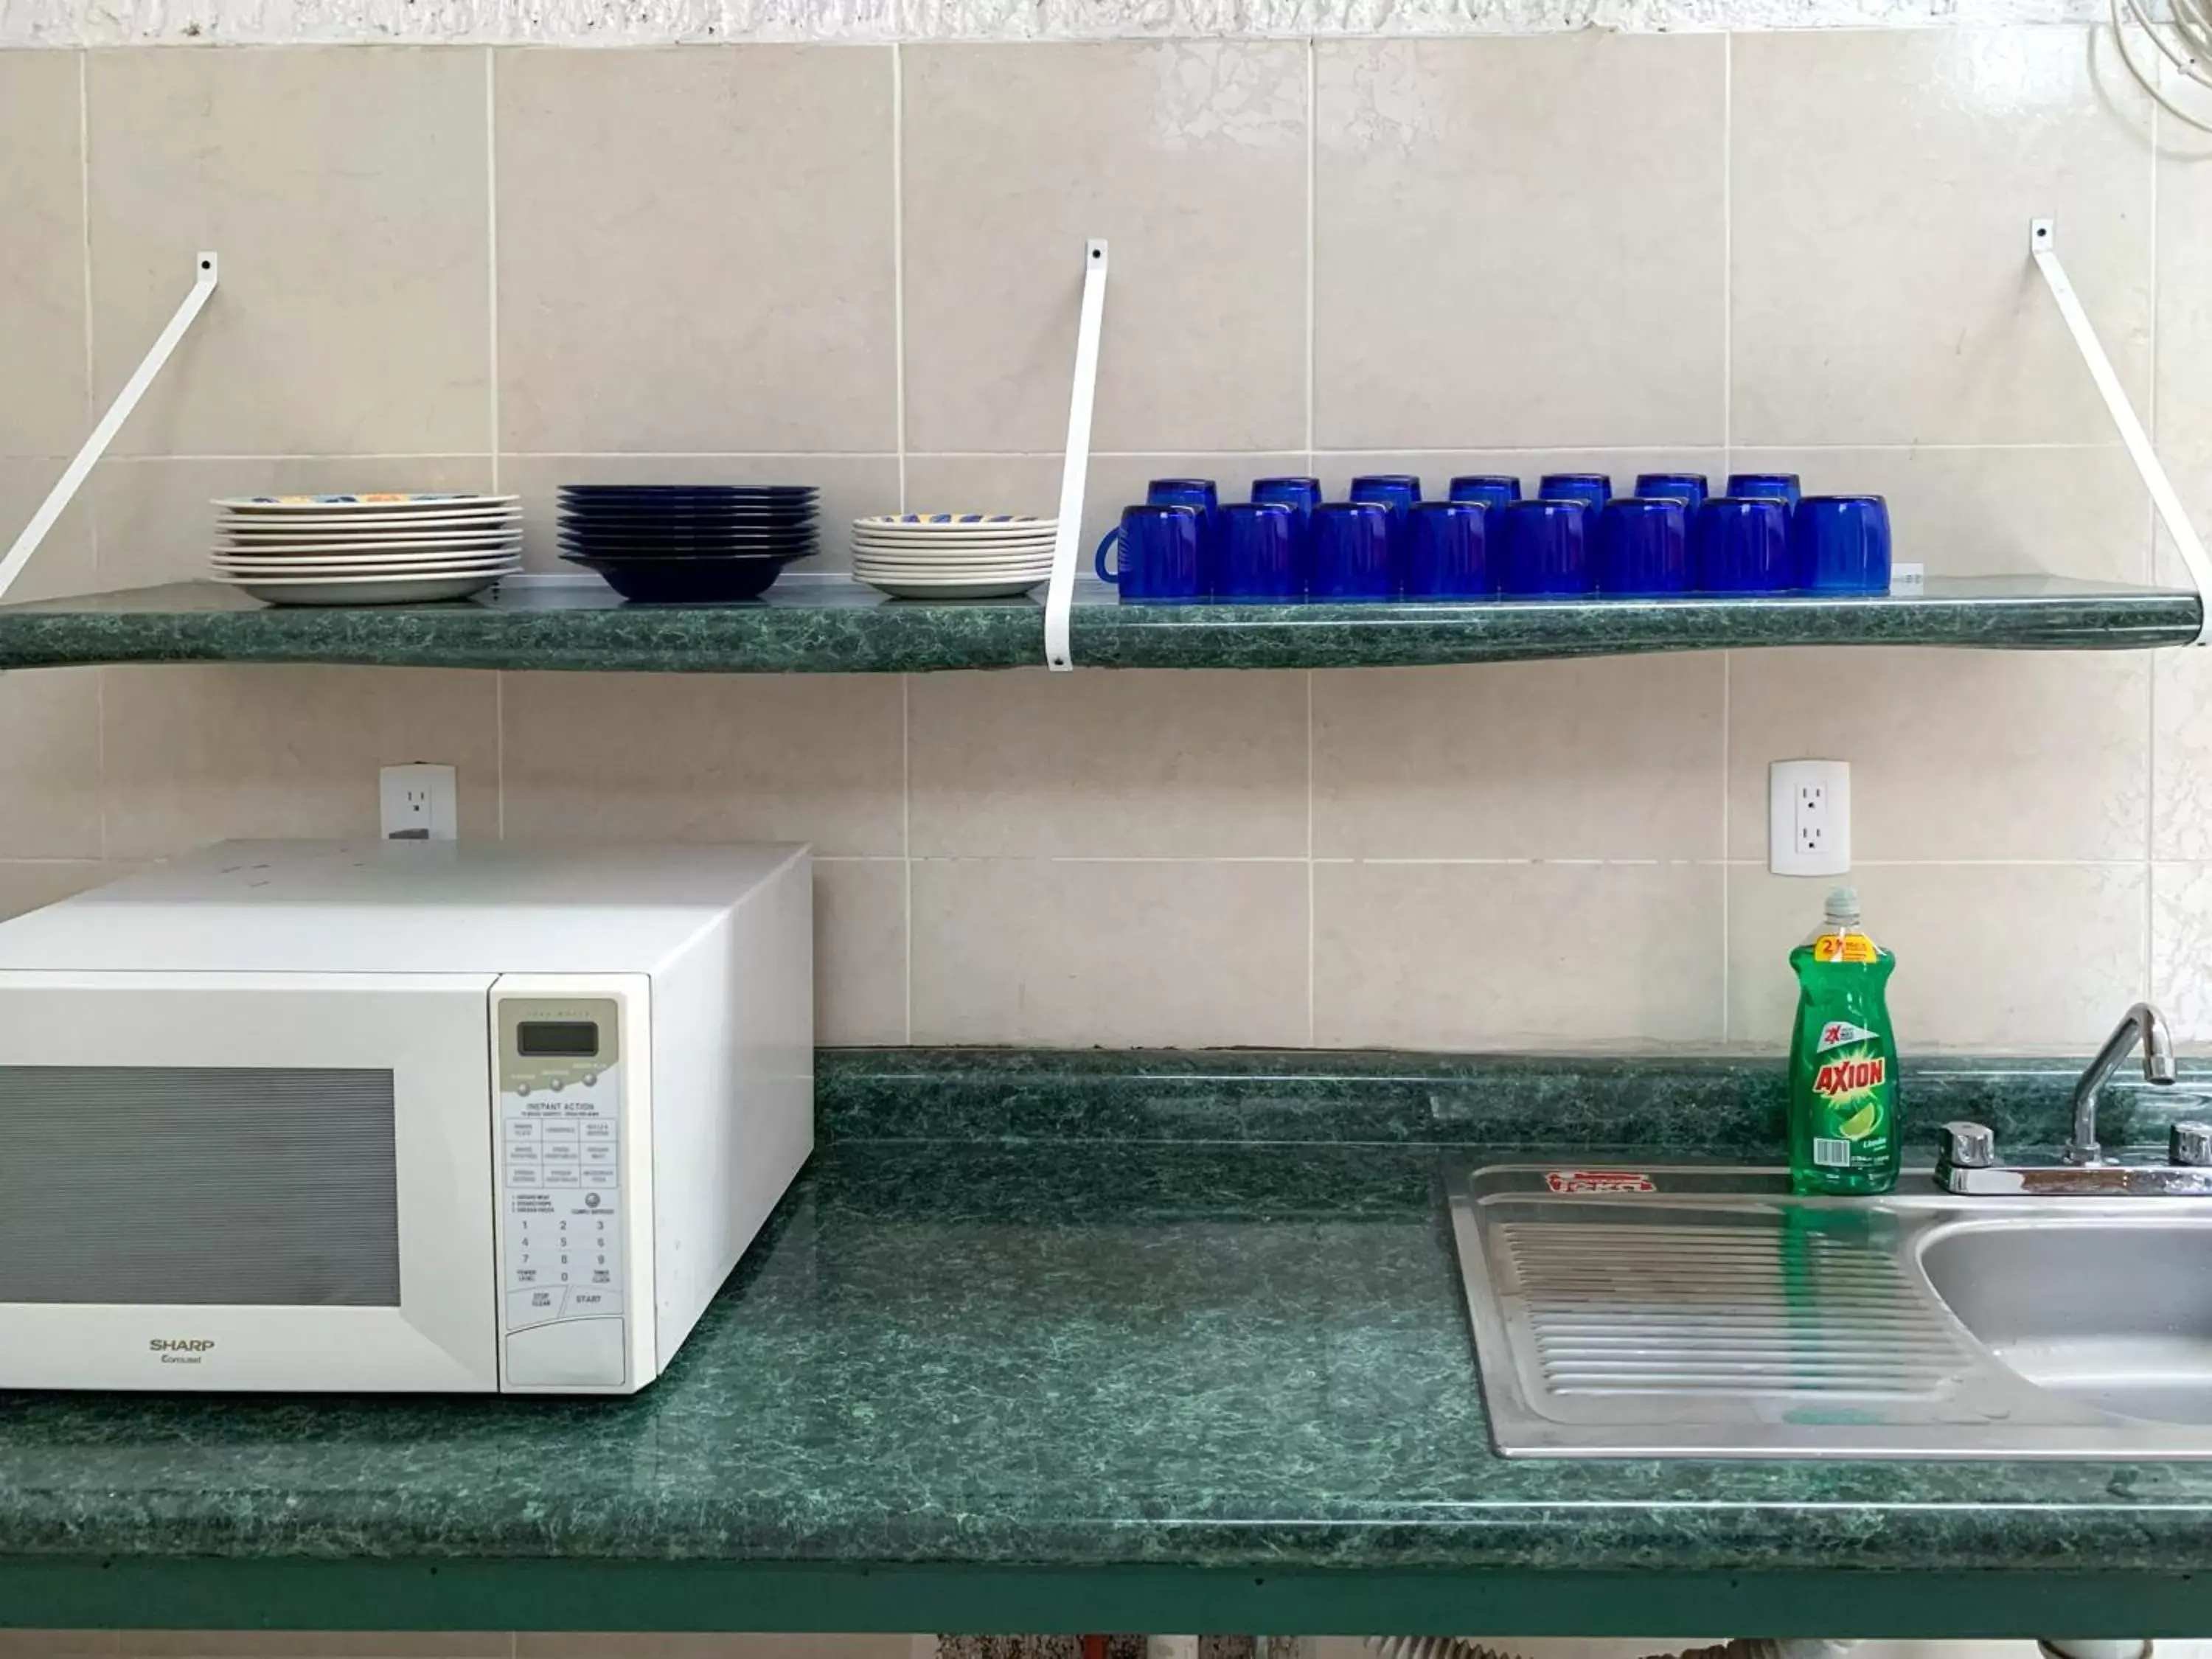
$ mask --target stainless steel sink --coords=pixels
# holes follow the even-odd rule
[[[1781,1170],[1698,1167],[1573,1170],[1522,1164],[1458,1172],[1450,1183],[1454,1222],[1493,1436],[1505,1455],[1572,1456],[2212,1456],[2212,1198],[1956,1197],[1935,1189],[1927,1170],[1905,1172],[1895,1194],[1868,1200],[1794,1197]]]
[[[2050,1202],[2063,1212],[2045,1220],[1965,1220],[1936,1228],[1921,1240],[1917,1259],[1936,1296],[1973,1338],[2006,1368],[2045,1391],[2101,1413],[2150,1425],[2190,1425],[2212,1430],[2212,1211],[2189,1217],[2070,1217],[2065,1200]]]

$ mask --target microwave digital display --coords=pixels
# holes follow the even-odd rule
[[[516,1026],[517,1053],[520,1057],[592,1058],[599,1054],[599,1026],[594,1021],[521,1021]]]

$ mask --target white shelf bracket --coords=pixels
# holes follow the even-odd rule
[[[195,257],[195,281],[180,305],[84,444],[0,562],[0,599],[3,599],[153,382],[216,289],[219,276],[217,254],[204,251]]]
[[[2212,637],[2212,561],[2190,520],[2129,400],[2055,250],[2054,222],[2045,217],[2031,221],[2030,250],[2033,262],[2045,280],[2130,456],[2148,489],[2159,518],[2180,553],[2205,611],[2195,643],[2202,647]]]
[[[1046,660],[1052,672],[1068,672],[1073,668],[1070,639],[1070,616],[1083,539],[1083,518],[1108,264],[1107,240],[1093,238],[1086,242],[1078,338],[1053,565],[1045,607]]]

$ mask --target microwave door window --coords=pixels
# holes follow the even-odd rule
[[[0,1304],[398,1307],[400,1299],[393,1073],[374,1069],[0,1066]]]

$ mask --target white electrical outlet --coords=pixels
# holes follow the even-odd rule
[[[1848,762],[1833,760],[1791,760],[1770,763],[1769,868],[1772,873],[1793,876],[1834,876],[1847,873],[1850,867],[1850,766]]]
[[[380,830],[384,839],[404,841],[453,841],[457,839],[457,769],[442,764],[416,763],[382,768],[380,775]]]

